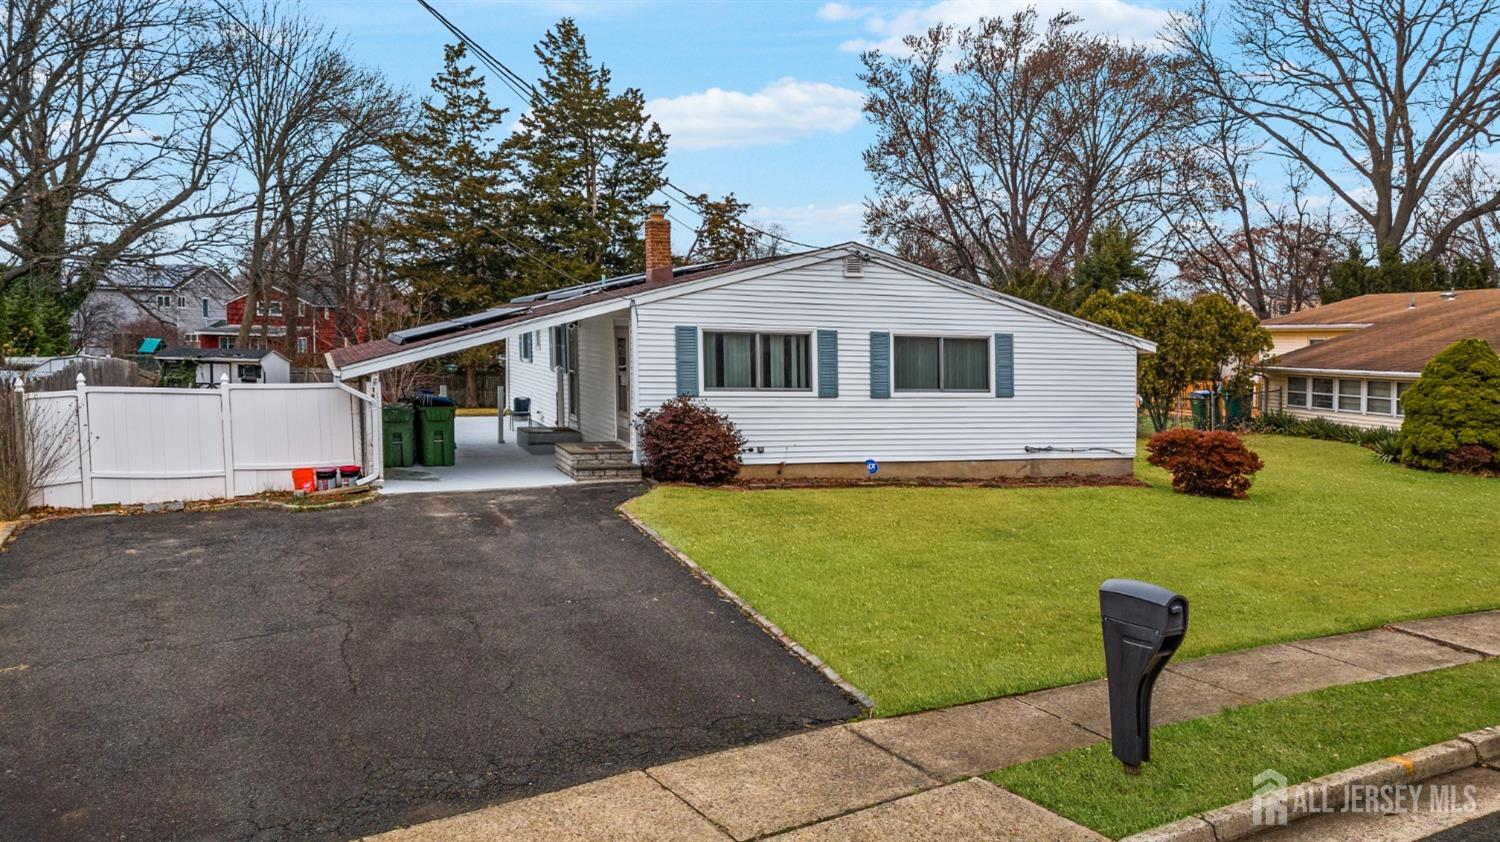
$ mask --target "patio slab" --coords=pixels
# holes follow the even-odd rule
[[[382,490],[386,494],[399,494],[535,488],[574,484],[573,480],[558,470],[551,452],[540,455],[529,453],[516,443],[516,431],[506,427],[504,443],[499,442],[498,419],[494,416],[470,416],[455,418],[455,465],[445,467],[431,467],[416,465],[406,468],[387,468]]]
[[[849,726],[858,733],[941,780],[951,780],[979,774],[1098,742],[1101,738],[1054,715],[1011,697],[893,718],[862,721]]]
[[[1250,703],[1254,699],[1173,672],[1169,669],[1160,676],[1153,693],[1152,722],[1157,725],[1174,723],[1217,713],[1228,708]],[[1107,738],[1110,733],[1107,685],[1105,679],[1026,694],[1020,698],[1041,709]]]
[[[457,842],[461,840],[506,840],[510,842],[587,842],[615,840],[649,840],[669,838],[686,842],[720,842],[729,838],[643,772],[633,772],[560,791],[381,834],[371,838],[383,842]]]
[[[1385,677],[1384,673],[1338,660],[1328,656],[1289,645],[1275,645],[1260,648],[1195,659],[1168,666],[1168,671],[1235,692],[1258,701],[1264,701],[1336,685],[1375,680]]]
[[[931,787],[937,782],[922,772],[863,739],[845,727],[832,727],[741,749],[726,751],[651,768],[647,772],[739,841],[816,822]]]
[[[1500,656],[1500,610],[1410,621],[1394,624],[1394,628],[1414,634],[1447,642],[1457,646],[1481,652],[1489,656]]]
[[[1103,842],[1105,838],[1016,795],[980,779],[971,779],[900,799],[775,837],[782,842],[885,842],[889,840],[906,840],[910,842],[938,842],[1048,840],[1052,842]]]
[[[1398,676],[1464,664],[1479,660],[1480,656],[1407,634],[1383,629],[1374,630],[1301,641],[1292,645],[1390,676]]]

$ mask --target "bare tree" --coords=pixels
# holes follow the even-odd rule
[[[865,225],[874,236],[890,241],[903,256],[987,284],[999,284],[1016,274],[1037,273],[1061,279],[1084,251],[1095,223],[1119,218],[1137,230],[1149,229],[1162,158],[1158,151],[1180,122],[1185,100],[1167,56],[1076,32],[1077,18],[1063,13],[1040,27],[1034,8],[1003,19],[987,19],[964,31],[941,26],[907,39],[910,56],[890,57],[876,51],[865,54],[866,112],[877,127],[877,140],[865,154],[866,168],[875,179],[876,195],[867,202]]]
[[[235,59],[221,81],[232,104],[227,122],[243,142],[246,177],[251,192],[247,252],[243,265],[246,297],[238,341],[246,344],[255,325],[256,309],[273,287],[280,286],[289,300],[287,320],[294,319],[319,217],[329,202],[325,190],[336,178],[348,158],[379,146],[384,137],[396,128],[395,117],[403,111],[401,99],[378,74],[356,67],[327,31],[297,13],[284,10],[275,0],[246,0],[228,13],[238,26],[233,37]],[[287,330],[288,349],[295,346],[296,328]]]
[[[1184,59],[1192,89],[1201,97],[1210,97],[1265,134],[1277,153],[1295,162],[1358,217],[1378,251],[1406,246],[1415,233],[1414,221],[1447,167],[1464,154],[1491,147],[1500,136],[1500,0],[1233,0],[1225,12],[1231,22],[1227,38],[1216,34],[1206,7],[1174,19],[1166,39]],[[1459,229],[1500,209],[1500,191],[1490,191],[1451,208],[1448,217],[1432,225],[1424,246],[1426,257],[1441,256]]]
[[[62,400],[32,400],[6,382],[0,386],[0,520],[13,520],[25,514],[40,491],[72,462],[78,446],[77,414],[70,403]]]
[[[1348,244],[1342,226],[1329,204],[1317,209],[1308,195],[1308,175],[1293,167],[1286,174],[1285,188],[1273,199],[1260,187],[1256,173],[1265,166],[1260,153],[1265,142],[1244,120],[1210,103],[1171,161],[1171,185],[1161,191],[1168,205],[1162,216],[1170,253],[1178,268],[1178,281],[1193,292],[1218,292],[1265,318],[1313,304],[1329,266],[1344,256]]]
[[[208,72],[224,55],[213,16],[194,2],[159,3],[152,0],[16,0],[6,4],[0,100],[6,106],[0,119],[0,215],[5,227],[0,246],[7,258],[0,285],[27,275],[42,295],[65,297],[70,308],[82,300],[105,267],[121,259],[149,260],[189,249],[214,230],[211,223],[228,213],[222,194],[206,189],[227,164],[231,152],[216,142],[215,133],[226,103],[205,85]]]

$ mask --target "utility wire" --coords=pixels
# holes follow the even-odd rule
[[[535,86],[500,60],[440,12],[427,0],[416,1],[465,45],[471,48],[481,61],[502,79],[513,92],[529,106],[534,98],[545,104],[551,104],[547,97]],[[766,231],[741,220],[741,226],[762,236],[815,251],[819,247],[794,240],[784,235]],[[673,183],[663,175],[663,187],[675,191],[690,202],[695,202],[700,198],[700,194],[694,194]],[[697,206],[679,201],[683,206],[696,211]]]
[[[478,221],[479,225],[514,250],[518,256],[529,259],[536,268],[559,275],[564,279],[579,284],[595,283],[598,279],[582,280],[551,263],[536,251],[518,245],[503,233],[483,221]],[[214,4],[241,29],[304,84],[309,84],[308,77],[280,53],[272,48],[253,27],[249,26],[221,0],[213,0]],[[378,137],[366,126],[352,117],[346,109],[338,105],[333,106],[352,130],[358,131],[368,139],[379,145],[384,145],[384,138]],[[523,79],[520,84],[527,84]]]

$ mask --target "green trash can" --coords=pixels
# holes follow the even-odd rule
[[[416,418],[417,457],[420,464],[431,467],[450,466],[455,465],[455,424],[456,408],[450,402],[446,405],[438,403],[420,403],[414,407]]]
[[[1212,420],[1214,393],[1210,390],[1195,390],[1190,395],[1190,404],[1194,429],[1204,430],[1212,428]]]
[[[1230,426],[1235,427],[1247,425],[1251,419],[1251,409],[1252,403],[1251,396],[1247,395],[1225,394],[1225,411],[1226,421]]]
[[[416,456],[416,438],[413,408],[410,404],[386,404],[382,410],[384,461],[385,467],[409,467],[414,464]]]

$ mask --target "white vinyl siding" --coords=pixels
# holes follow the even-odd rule
[[[514,407],[514,397],[530,398],[531,424],[539,426],[554,426],[562,424],[556,416],[556,387],[555,374],[549,365],[551,334],[549,330],[532,331],[530,359],[521,359],[522,342],[520,333],[506,337],[506,378],[508,407]]]
[[[840,258],[637,305],[639,406],[656,407],[676,394],[675,327],[690,324],[704,331],[813,334],[820,329],[838,331],[839,397],[819,399],[817,390],[764,392],[702,390],[703,400],[729,415],[747,437],[746,463],[975,460],[1044,458],[1110,458],[1135,454],[1135,350],[1120,343],[1022,309],[984,299],[871,260],[860,277],[844,277]],[[1015,397],[998,400],[991,392],[941,393],[893,392],[890,399],[870,398],[870,332],[883,331],[895,337],[949,335],[974,338],[1010,333],[1014,338]],[[1027,446],[1058,448],[1042,454],[1026,452]],[[810,383],[818,380],[815,359],[811,362]]]

